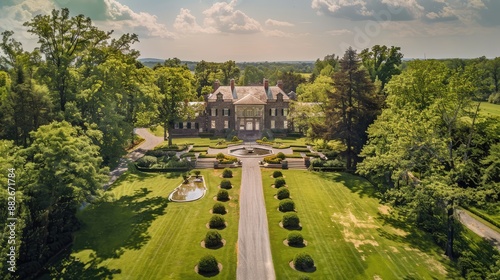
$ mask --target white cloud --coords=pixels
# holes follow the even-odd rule
[[[92,14],[93,7],[89,7],[85,14],[94,20],[94,23],[102,29],[113,29],[120,33],[136,33],[141,37],[172,38],[176,36],[166,28],[164,24],[159,23],[156,16],[148,13],[134,11],[127,6],[120,3],[116,0],[100,0],[94,1],[90,4],[84,0],[60,1],[41,0],[25,0],[13,2],[11,6],[3,2],[3,6],[0,10],[0,29],[6,29],[24,32],[24,37],[29,36],[22,24],[27,21],[31,20],[36,14],[49,14],[54,9],[59,9],[63,7],[69,7],[72,13],[80,13],[77,8],[81,8],[87,5],[95,5],[95,7],[99,7],[99,11],[95,10],[96,14]]]
[[[180,13],[176,18],[174,22],[174,28],[178,31],[185,33],[215,33],[218,31],[213,28],[205,28],[199,25],[196,20],[196,17],[192,15],[190,10],[188,9],[181,8]]]
[[[220,32],[233,33],[254,33],[261,32],[262,30],[260,23],[254,19],[248,16],[243,12],[239,10],[235,10],[236,1],[234,0],[228,3],[224,2],[218,2],[214,4],[208,9],[203,12],[205,17],[204,24],[206,28],[212,28]]]
[[[266,25],[270,26],[287,27],[293,27],[294,25],[293,23],[282,21],[275,20],[271,19],[267,19],[265,22]]]
[[[159,23],[156,16],[148,13],[142,12],[137,13],[127,6],[122,4],[115,0],[103,0],[107,8],[107,17],[106,24],[118,30],[122,30],[125,32],[137,33],[141,37],[148,37],[171,38],[175,37],[174,33],[170,32],[164,24]]]
[[[26,1],[15,3],[10,3],[13,5],[9,5],[6,3],[2,3],[5,5],[0,10],[0,31],[7,30],[13,30],[15,33],[15,39],[25,38],[30,39],[28,38],[33,37],[27,32],[27,28],[23,27],[23,23],[29,21],[35,16],[39,14],[48,14],[56,7],[51,1],[47,0],[24,0]]]
[[[272,37],[288,38],[296,36],[297,35],[291,34],[293,33],[284,32],[280,30],[265,30],[264,32],[265,36]]]

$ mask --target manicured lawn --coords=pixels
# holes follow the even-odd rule
[[[214,250],[202,248],[200,244],[208,230],[206,225],[212,215],[209,211],[215,202],[213,198],[218,191],[222,170],[202,170],[208,189],[206,196],[198,201],[182,203],[168,202],[167,198],[171,191],[181,183],[182,178],[173,174],[160,174],[128,173],[108,191],[109,201],[99,203],[77,213],[84,226],[76,234],[70,261],[64,261],[62,265],[66,270],[62,275],[64,279],[103,279],[107,276],[111,276],[115,279],[205,279],[194,272],[194,268],[201,257],[209,253],[214,255],[223,266],[222,272],[213,279],[236,279],[236,249],[239,214],[239,193],[241,181],[241,169],[233,169],[234,178],[230,179],[234,187],[229,192],[232,199],[224,203],[229,211],[224,217],[229,226],[219,231],[227,243],[224,247]]]
[[[481,114],[489,116],[493,116],[500,117],[500,105],[487,102],[481,102],[480,110]]]
[[[442,255],[442,251],[427,237],[419,231],[414,230],[387,215],[390,208],[380,205],[378,199],[374,197],[372,187],[364,180],[348,174],[330,173],[321,174],[304,171],[283,171],[288,187],[302,225],[300,232],[309,244],[303,248],[286,247],[283,243],[290,231],[280,227],[279,223],[283,214],[277,210],[279,201],[272,197],[277,191],[271,187],[275,179],[271,178],[272,171],[265,170],[262,174],[271,240],[271,247],[277,279],[297,279],[302,275],[307,275],[314,279],[444,279],[448,276],[449,263]],[[289,263],[298,252],[308,252],[313,258],[318,270],[310,273],[298,272],[289,267]]]

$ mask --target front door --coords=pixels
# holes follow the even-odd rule
[[[255,122],[255,130],[259,131],[260,129],[260,123],[257,119]]]
[[[251,121],[247,121],[246,124],[246,130],[253,130],[253,122]]]

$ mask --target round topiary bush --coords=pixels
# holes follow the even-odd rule
[[[229,195],[227,191],[228,190],[222,189],[217,193],[217,200],[220,201],[225,201],[229,200]]]
[[[280,188],[279,190],[278,188],[277,194],[278,195],[276,195],[279,200],[285,199],[290,197],[290,193],[288,189],[286,188]]]
[[[212,255],[207,255],[203,257],[199,260],[198,267],[198,273],[203,274],[215,274],[219,272],[218,262],[217,262],[216,258]]]
[[[282,160],[284,160],[286,157],[284,153],[282,152],[280,152],[276,154],[276,157]]]
[[[293,246],[301,246],[304,244],[304,240],[302,235],[300,233],[292,232],[287,236],[288,245]]]
[[[226,214],[226,210],[224,205],[222,203],[218,202],[216,203],[215,203],[212,209],[212,213],[215,214]]]
[[[302,271],[309,271],[313,269],[314,269],[314,262],[312,258],[309,254],[303,253],[298,253],[293,260],[293,262],[295,269]]]
[[[284,228],[299,228],[300,226],[300,221],[296,213],[285,213],[283,216],[282,224]]]
[[[282,178],[276,178],[275,181],[275,188],[280,188],[286,185],[286,181]]]
[[[204,240],[206,249],[207,248],[215,248],[219,247],[223,245],[222,240],[222,238],[219,232],[215,230],[209,230],[206,235]]]
[[[209,222],[209,227],[212,228],[221,228],[225,227],[225,220],[222,216],[218,214],[214,214],[211,218]]]
[[[200,170],[196,170],[192,172],[194,173],[196,178],[198,178],[200,176],[201,172]]]
[[[240,140],[237,136],[233,136],[232,138],[232,142],[238,142]]]
[[[216,159],[220,161],[224,159],[225,157],[225,155],[221,152],[216,155]]]
[[[294,211],[295,207],[295,206],[294,202],[290,199],[285,199],[281,201],[280,200],[279,207],[279,211],[283,212],[287,212]]]
[[[281,171],[274,171],[273,174],[273,178],[283,177],[283,175]]]
[[[230,181],[225,179],[221,181],[220,186],[223,189],[231,189],[232,187],[232,185]]]
[[[223,170],[222,177],[225,178],[232,178],[232,170],[226,168],[226,169]]]

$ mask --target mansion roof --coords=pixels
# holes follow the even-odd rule
[[[237,105],[261,105],[266,104],[268,100],[277,100],[281,98],[286,102],[288,102],[289,98],[282,89],[278,86],[268,86],[267,80],[264,86],[235,86],[233,81],[231,81],[231,86],[216,86],[214,92],[208,96],[208,102],[214,102],[218,100],[218,97],[226,101],[231,101]]]

